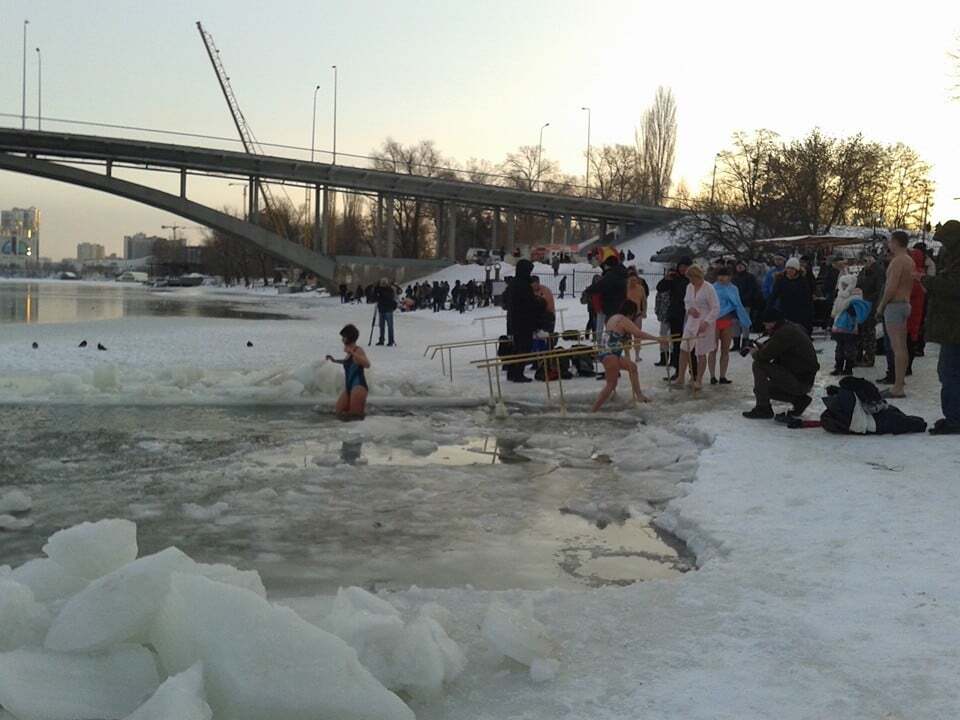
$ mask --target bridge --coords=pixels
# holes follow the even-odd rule
[[[538,215],[562,221],[566,243],[571,241],[571,220],[601,224],[657,226],[675,219],[680,213],[674,209],[655,208],[570,195],[540,192],[453,179],[403,174],[347,165],[311,162],[293,158],[113,137],[0,128],[0,169],[66,182],[109,193],[164,210],[208,227],[247,240],[269,254],[310,271],[327,280],[333,280],[338,263],[408,264],[417,262],[391,258],[395,244],[394,203],[402,199],[419,199],[438,203],[444,208],[451,262],[456,237],[455,214],[457,206],[476,206],[494,211],[493,245],[514,249],[514,231],[516,214]],[[330,190],[357,192],[376,197],[378,206],[377,239],[385,242],[388,258],[353,258],[335,255],[322,233],[320,203],[316,203],[312,248],[286,239],[258,225],[261,183],[293,184],[315,189],[318,193]],[[250,223],[188,199],[188,180],[191,175],[213,176],[240,179],[249,184],[247,215]],[[113,176],[114,168],[134,168],[178,173],[181,188],[177,195]],[[497,242],[501,215],[505,215],[506,242]],[[100,173],[76,165],[98,166]],[[427,261],[424,266],[435,267],[438,263]]]

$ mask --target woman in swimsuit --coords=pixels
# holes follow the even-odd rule
[[[606,335],[605,342],[601,342],[598,352],[598,357],[604,368],[606,382],[593,406],[592,411],[597,412],[614,392],[618,384],[621,369],[627,370],[631,383],[633,398],[636,402],[648,402],[649,400],[642,392],[639,381],[637,364],[624,355],[623,343],[631,337],[656,341],[661,339],[641,330],[631,319],[638,314],[638,309],[634,301],[626,300],[621,307],[620,312],[609,317],[605,324]]]
[[[365,407],[368,391],[364,370],[370,367],[370,363],[364,351],[356,344],[359,337],[359,330],[352,324],[348,324],[340,332],[346,354],[344,360],[337,360],[329,355],[325,356],[328,361],[343,365],[345,374],[345,389],[338,398],[335,409],[338,416],[342,419],[363,419],[365,415]]]

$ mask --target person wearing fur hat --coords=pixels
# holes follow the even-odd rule
[[[808,335],[812,334],[813,314],[813,301],[810,283],[803,275],[799,258],[792,257],[786,262],[783,275],[776,280],[773,291],[769,299],[769,306],[778,307],[786,320],[797,324],[807,330]]]
[[[831,334],[836,344],[834,369],[831,374],[835,376],[853,376],[853,367],[855,367],[860,327],[870,314],[871,304],[862,298],[862,290],[856,287],[857,279],[855,275],[842,275],[839,279],[836,299],[833,304],[831,315],[833,322]]]

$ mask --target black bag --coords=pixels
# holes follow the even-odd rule
[[[595,377],[594,364],[594,360],[595,352],[590,352],[571,356],[573,366],[576,371],[578,376],[583,377]],[[570,349],[575,350],[591,348],[585,345],[574,345]]]

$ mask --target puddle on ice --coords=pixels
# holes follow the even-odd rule
[[[334,592],[342,585],[384,588],[472,586],[487,589],[596,588],[674,576],[692,568],[692,559],[680,543],[654,528],[649,517],[655,510],[640,496],[636,479],[616,471],[617,451],[597,451],[582,425],[558,420],[537,422],[539,435],[527,436],[529,418],[488,425],[481,417],[453,413],[384,419],[366,429],[346,430],[334,419],[320,421],[297,408],[164,408],[0,407],[0,422],[19,431],[0,435],[0,473],[33,497],[32,528],[0,534],[4,563],[18,564],[39,554],[45,538],[61,527],[106,517],[128,517],[138,522],[141,554],[174,544],[200,561],[229,563],[259,570],[270,592],[278,596]],[[610,424],[594,429],[608,441],[631,440],[636,426]],[[665,467],[663,477],[679,482],[677,471]]]
[[[354,466],[363,465],[401,467],[411,467],[437,465],[462,466],[505,463],[527,463],[531,460],[518,451],[516,442],[491,436],[469,438],[457,444],[438,444],[421,440],[401,445],[360,440],[347,440],[334,442],[308,441],[285,449],[260,452],[250,458],[252,461],[280,467],[345,464]]]

